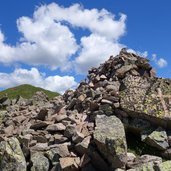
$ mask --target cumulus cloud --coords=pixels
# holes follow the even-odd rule
[[[71,67],[71,64],[76,67],[76,70],[82,73],[86,71],[89,67],[95,64],[102,62],[107,59],[107,56],[118,53],[118,49],[119,49],[123,46],[118,43],[120,37],[124,35],[126,28],[125,19],[126,21],[126,15],[120,13],[120,18],[116,20],[116,16],[104,9],[100,10],[96,9],[84,9],[80,4],[75,4],[71,6],[66,8],[62,7],[55,3],[52,3],[48,5],[43,5],[37,8],[34,13],[32,17],[20,17],[17,21],[17,26],[18,30],[22,35],[19,41],[13,46],[8,45],[5,41],[5,36],[0,30],[0,63],[5,63],[9,64],[18,63],[24,63],[33,66],[38,65],[42,65],[55,69],[60,68],[61,70],[65,70]],[[86,29],[91,32],[86,38],[85,35],[81,35],[80,46],[71,30],[78,28],[82,29]]]
[[[152,61],[154,61],[156,65],[160,68],[163,68],[167,66],[168,65],[167,61],[163,58],[160,58],[158,59],[156,54],[152,54]]]
[[[120,14],[120,18],[119,20],[115,20],[115,15],[111,13],[104,9],[100,10],[93,8],[95,9],[85,9],[79,4],[75,4],[67,8],[62,7],[56,4],[57,3],[53,3],[47,6],[43,6],[38,9],[34,15],[35,18],[43,18],[46,16],[50,16],[50,17],[55,19],[58,21],[65,21],[69,23],[74,26],[87,29],[94,33],[99,34],[108,38],[117,40],[118,39],[125,33],[125,25],[126,15],[122,14]]]
[[[37,68],[32,68],[29,70],[19,68],[21,69],[15,69],[14,72],[10,73],[0,73],[0,80],[1,80],[0,84],[0,88],[7,88],[22,84],[29,84],[47,89],[48,90],[49,90],[62,93],[67,89],[73,89],[77,86],[77,82],[75,81],[74,77],[70,76],[63,76],[63,77],[58,75],[52,76],[47,76],[43,73],[40,73]]]
[[[77,72],[80,73],[86,73],[89,68],[98,66],[98,65],[108,59],[110,55],[114,55],[114,56],[118,54],[123,45],[119,44],[120,43],[115,43],[102,36],[94,34],[89,35],[91,36],[81,38],[81,44],[82,48],[81,51],[75,61],[75,67]]]

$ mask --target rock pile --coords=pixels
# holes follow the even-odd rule
[[[160,171],[171,170],[171,131],[171,80],[158,78],[156,77],[154,69],[150,65],[148,60],[132,53],[128,53],[124,48],[117,57],[111,56],[108,61],[96,68],[89,69],[88,80],[82,81],[75,91],[69,90],[62,96],[49,100],[45,94],[41,92],[37,92],[32,99],[27,100],[20,97],[18,99],[7,105],[6,111],[0,111],[0,170],[5,171],[24,171],[28,170],[35,171],[75,171],[79,170],[84,171],[119,171],[123,170],[134,171],[141,171],[145,170],[156,171]],[[141,137],[141,141],[152,147],[159,152],[160,157],[147,154],[139,156],[128,152],[127,131],[135,135]],[[168,161],[162,162],[162,156],[168,159]]]

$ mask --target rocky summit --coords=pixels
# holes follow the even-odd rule
[[[144,58],[132,53],[128,53],[126,49],[122,49],[119,55],[115,57],[111,56],[108,60],[97,68],[90,69],[86,80],[81,82],[75,91],[71,90],[66,91],[63,96],[58,96],[50,100],[43,92],[38,92],[30,99],[25,99],[21,97],[11,101],[6,97],[0,99],[1,106],[0,117],[0,171],[100,171],[166,171],[171,171],[171,80],[156,77],[155,71],[149,63],[148,59]]]

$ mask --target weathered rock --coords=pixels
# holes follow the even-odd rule
[[[135,161],[136,157],[133,153],[127,153],[127,167],[130,167],[128,166],[133,165],[134,161]]]
[[[58,114],[54,116],[52,116],[55,121],[57,122],[61,122],[63,120],[67,119],[67,115],[65,114]]]
[[[52,124],[47,127],[46,130],[50,132],[63,131],[66,129],[65,125],[64,125],[61,123],[55,123],[57,124]]]
[[[68,149],[68,145],[64,143],[65,144],[61,144],[54,146],[56,147],[52,149],[57,153],[55,154],[57,154],[61,157],[66,157],[70,156],[69,150]]]
[[[94,148],[90,147],[89,152],[90,153],[88,153],[91,160],[91,162],[95,169],[99,171],[108,171],[109,170],[109,166],[102,156],[97,152]]]
[[[30,127],[30,129],[35,129],[36,130],[40,129],[45,128],[49,125],[50,125],[50,122],[45,121],[41,121],[37,120],[37,121],[33,123]]]
[[[94,133],[94,139],[100,152],[107,159],[109,163],[111,163],[114,168],[119,168],[124,167],[127,161],[127,154],[126,156],[127,151],[127,147],[126,142],[125,133],[123,125],[119,119],[115,116],[110,116],[110,117],[103,115],[99,115],[96,119],[96,127]]]
[[[100,105],[99,110],[101,110],[104,114],[108,116],[113,115],[113,109],[111,105],[109,104],[102,104],[104,105]]]
[[[45,156],[50,160],[53,166],[57,165],[59,163],[59,159],[60,157],[58,153],[58,148],[56,151],[56,148],[53,148],[45,152]]]
[[[5,117],[6,111],[0,111],[0,126],[3,121]]]
[[[155,147],[160,150],[166,150],[169,146],[168,142],[167,141],[167,135],[164,129],[160,127],[158,128],[154,131],[152,132],[148,135],[146,137],[143,141],[147,143],[149,145]]]
[[[60,160],[60,164],[62,171],[78,171],[79,169],[80,158],[76,157],[67,157],[63,158],[58,159]]]
[[[39,143],[46,143],[48,141],[46,137],[43,135],[34,135],[33,138],[35,140]]]
[[[84,138],[84,134],[80,133],[81,132],[76,131],[74,135],[72,136],[72,140],[74,143],[78,143],[82,141]]]
[[[49,171],[49,162],[47,158],[41,153],[39,152],[37,152],[31,155],[31,159],[33,166],[31,167],[31,171]]]
[[[15,104],[17,104],[21,106],[27,105],[28,104],[28,100],[26,99],[25,99],[19,95],[18,96],[16,99]]]
[[[129,71],[133,69],[137,69],[137,66],[133,64],[134,65],[127,65],[123,66],[116,71],[116,76],[120,78],[123,78],[125,74]]]
[[[39,113],[37,114],[36,119],[38,119],[43,121],[47,118],[45,117],[48,117],[48,110],[46,108],[42,108],[44,109],[41,109]]]
[[[122,90],[120,93],[121,108],[129,113],[131,116],[146,119],[156,124],[158,124],[165,127],[171,127],[170,125],[171,121],[171,105],[170,101],[171,93],[171,80],[165,79],[153,78],[147,77],[143,77],[128,75],[123,79],[122,86]]]
[[[78,154],[82,156],[83,154],[87,153],[88,149],[90,144],[91,136],[89,136],[85,138],[84,137],[83,141],[75,145],[75,149]]]
[[[169,160],[170,161],[166,161],[160,164],[155,167],[155,171],[170,171],[171,169],[171,161]]]
[[[67,137],[66,137],[61,134],[56,134],[52,137],[54,138],[54,143],[57,144],[66,142],[68,139]]]
[[[65,129],[64,136],[66,136],[67,138],[71,138],[74,134],[76,131],[76,129],[74,125],[70,125],[66,126],[66,131]]]
[[[162,162],[162,158],[160,157],[148,155],[143,155],[141,156],[136,158],[134,162],[135,163],[133,163],[127,166],[130,168],[142,170],[144,169],[145,171],[145,168],[148,169],[146,168],[150,169],[151,167],[151,170],[149,171],[153,170],[154,165],[160,164]]]
[[[48,144],[49,143],[37,143],[37,141],[35,141],[35,145],[31,147],[31,150],[34,151],[45,151],[49,149]],[[31,142],[30,143],[31,145]]]
[[[48,97],[43,91],[39,91],[34,94],[36,95],[33,95],[32,100],[33,98],[33,103],[38,104],[40,102],[47,102],[48,101]]]
[[[10,138],[6,141],[4,141],[0,142],[0,170],[5,171],[10,171],[14,170],[21,171],[26,171],[27,165],[26,167],[26,162],[22,151],[18,140],[18,139],[13,137],[11,138]]]
[[[139,134],[146,130],[150,130],[152,127],[149,121],[137,118],[128,118],[128,123],[126,123],[124,122],[125,127],[133,132],[137,134]],[[123,114],[124,118],[125,117],[128,117],[125,115],[125,116],[124,115],[124,112]]]

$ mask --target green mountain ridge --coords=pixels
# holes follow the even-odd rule
[[[42,88],[33,86],[34,85],[24,84],[22,85],[21,85],[14,87],[6,89],[7,90],[0,91],[0,98],[1,98],[7,95],[10,99],[14,99],[15,98],[19,95],[23,97],[24,98],[28,99],[32,97],[37,91],[42,91],[50,98],[48,99],[52,99],[54,97],[59,95],[59,93],[50,91],[48,90],[46,90]]]

